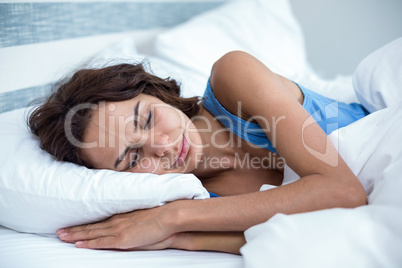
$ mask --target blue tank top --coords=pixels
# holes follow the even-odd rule
[[[304,96],[303,107],[309,113],[325,132],[328,136],[333,131],[348,125],[370,113],[361,105],[357,103],[348,104],[325,97],[302,86],[296,83],[301,90]],[[232,132],[244,140],[253,144],[271,151],[277,153],[274,147],[259,124],[244,120],[239,117],[232,114],[221,105],[214,95],[208,80],[202,103],[204,107]]]

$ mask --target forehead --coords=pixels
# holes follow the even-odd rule
[[[115,156],[118,152],[123,145],[121,141],[125,130],[134,119],[134,106],[142,99],[140,95],[132,99],[118,102],[102,102],[98,104],[96,108],[92,111],[91,118],[86,128],[83,138],[83,142],[88,145],[88,148],[83,148],[81,149],[84,159],[93,166],[97,168],[114,168],[110,166],[110,158]]]
[[[141,101],[141,106],[156,103],[164,103],[158,99],[159,98],[144,94],[140,94],[134,98],[128,100],[117,102],[105,102],[99,103],[92,113],[91,118],[83,136],[83,142],[87,144],[95,144],[89,148],[84,148],[81,150],[85,160],[93,166],[99,168],[113,168],[110,163],[115,163],[113,159],[117,157],[120,151],[123,151],[126,146],[126,131],[130,131],[134,126],[134,113],[136,105]]]
[[[105,114],[110,116],[114,115],[119,116],[119,115],[124,116],[131,116],[134,111],[133,109],[138,102],[153,103],[164,103],[156,97],[141,93],[137,96],[131,99],[115,102],[100,102],[93,111],[91,117],[92,124],[97,121],[108,119],[103,115]],[[127,112],[131,112],[128,115]]]

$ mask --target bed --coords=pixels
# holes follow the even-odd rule
[[[373,52],[360,63],[353,75],[339,76],[333,79],[324,79],[313,70],[307,57],[303,31],[291,8],[289,1],[246,0],[230,1],[173,1],[35,2],[27,3],[16,1],[0,4],[0,144],[0,267],[7,267],[212,267],[402,267],[402,178],[402,147],[400,143],[402,114],[402,37]],[[162,205],[175,199],[210,198],[208,193],[193,175],[118,174],[110,171],[94,171],[67,163],[59,163],[38,148],[38,140],[27,131],[24,120],[34,100],[49,94],[53,83],[66,74],[82,66],[96,67],[118,62],[132,62],[145,61],[150,71],[161,76],[170,76],[181,82],[184,96],[202,95],[213,62],[225,53],[232,50],[244,50],[254,55],[275,71],[322,94],[340,101],[362,103],[372,114],[364,119],[331,134],[329,138],[364,186],[368,195],[369,205],[353,209],[332,209],[292,215],[278,214],[266,222],[251,228],[245,232],[247,243],[241,250],[242,256],[215,252],[195,252],[175,250],[129,252],[125,251],[78,249],[59,240],[54,234],[58,228],[101,220],[117,213]],[[297,174],[287,169],[287,184],[297,179]]]

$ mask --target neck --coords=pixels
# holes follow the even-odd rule
[[[195,121],[193,119],[193,123],[199,131],[203,147],[204,147],[200,161],[192,173],[198,177],[210,177],[215,176],[231,168],[231,165],[235,151],[231,145],[230,140],[232,133],[223,125],[210,113],[202,106]]]

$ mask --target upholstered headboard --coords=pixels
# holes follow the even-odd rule
[[[39,2],[25,3],[17,2],[0,4],[0,74],[0,113],[24,107],[33,100],[48,93],[51,87],[50,81],[40,81],[36,79],[38,75],[32,74],[32,83],[24,83],[24,79],[28,79],[30,74],[34,73],[36,64],[32,67],[27,67],[28,57],[33,57],[33,61],[39,61],[37,64],[51,64],[52,59],[43,57],[37,53],[46,55],[46,49],[50,43],[55,44],[68,41],[79,42],[79,39],[129,32],[154,28],[169,27],[187,20],[191,17],[221,4],[225,1],[191,1],[187,2],[169,1],[134,1],[124,2],[111,1],[109,2]],[[49,55],[56,52],[49,51]],[[55,50],[57,46],[51,46]],[[24,55],[25,50],[28,55]]]

